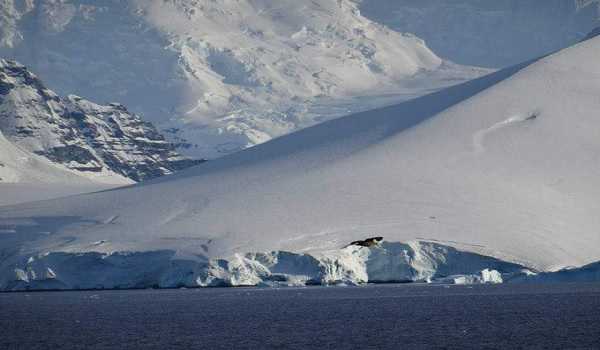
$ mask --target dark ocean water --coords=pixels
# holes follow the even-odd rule
[[[384,285],[361,287],[325,287],[266,289],[216,289],[101,291],[10,293],[0,294],[0,349],[44,349],[61,348],[102,349],[126,348],[187,349],[226,349],[295,348],[364,349],[467,348],[508,349],[524,348],[577,349],[600,349],[600,284],[562,284],[557,285],[442,286]]]

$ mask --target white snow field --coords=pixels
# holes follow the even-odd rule
[[[179,145],[179,151],[195,158],[216,158],[337,116],[392,104],[482,75],[488,70],[455,65],[436,56],[422,40],[411,34],[399,33],[362,16],[356,3],[350,0],[223,0],[109,0],[21,1],[0,1],[0,57],[15,59],[28,67],[61,95],[73,93],[96,102],[119,102],[167,132],[171,140]]]
[[[580,278],[597,279],[600,256],[600,98],[600,36],[540,59],[501,71],[470,82],[394,106],[342,117],[175,174],[129,187],[66,198],[0,208],[0,289],[172,287],[178,286],[323,284],[398,281],[418,281],[463,283],[547,280],[560,274],[562,280]],[[383,235],[385,241],[374,247],[346,246],[350,241]]]

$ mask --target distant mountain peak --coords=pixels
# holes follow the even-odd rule
[[[180,156],[151,123],[145,122],[136,115],[129,112],[125,106],[117,103],[99,105],[78,96],[72,95],[62,98],[44,85],[41,80],[24,66],[14,61],[0,59],[0,130],[7,139],[21,148],[34,154],[42,156],[57,164],[84,175],[91,175],[100,173],[120,175],[135,181],[139,181],[164,175],[198,163]]]

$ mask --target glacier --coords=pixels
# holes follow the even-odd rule
[[[180,259],[173,251],[127,252],[104,254],[92,252],[74,254],[56,252],[30,257],[14,266],[2,265],[0,285],[1,290],[78,289],[163,288],[194,287],[266,286],[273,287],[317,285],[358,285],[366,283],[406,283],[411,282],[464,284],[483,283],[501,283],[536,273],[519,265],[429,242],[414,241],[405,244],[401,243],[385,242],[374,247],[349,246],[341,249],[321,252],[317,255],[281,251],[237,254],[228,259]]]
[[[52,252],[30,257],[16,264],[3,264],[0,268],[0,290],[7,291],[42,290],[121,289],[228,287],[271,287],[326,286],[356,286],[368,283],[410,283],[465,284],[588,282],[597,282],[600,278],[600,264],[596,263],[577,268],[568,268],[550,272],[535,271],[521,265],[427,241],[413,241],[408,243],[384,242],[373,247],[348,246],[341,249],[320,252],[315,255],[282,251],[236,254],[228,259],[178,258],[175,251],[122,252],[106,253],[88,252],[80,253]]]
[[[137,288],[191,286],[343,284],[386,282],[477,283],[596,280],[600,255],[600,202],[599,121],[600,61],[596,58],[600,47],[600,37],[595,37],[555,53],[410,101],[329,121],[178,173],[123,188],[51,200],[0,207],[0,278],[2,289]],[[346,247],[347,243],[377,235],[386,239],[377,247]]]

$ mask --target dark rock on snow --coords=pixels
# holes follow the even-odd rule
[[[366,247],[371,247],[376,245],[380,243],[383,239],[383,237],[372,237],[364,240],[360,240],[351,242],[350,245],[354,245]]]

